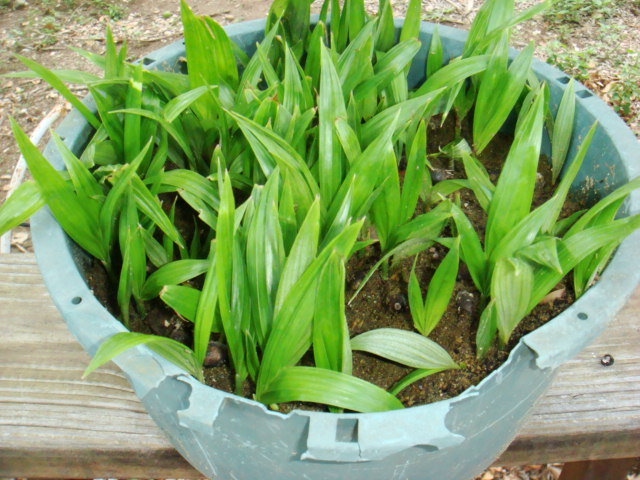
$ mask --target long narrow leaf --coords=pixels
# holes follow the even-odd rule
[[[543,120],[543,92],[539,91],[531,108],[527,111],[523,120],[516,131],[514,139],[500,176],[489,208],[485,244],[486,251],[490,253],[509,230],[513,226],[529,214],[533,197],[542,136]]]
[[[332,200],[342,181],[343,175],[343,156],[339,141],[334,131],[334,123],[337,117],[346,117],[346,109],[339,77],[327,48],[321,44],[321,64],[320,91],[318,103],[319,125],[319,142],[319,183],[323,202],[328,205]]]
[[[423,335],[428,336],[437,325],[444,314],[451,299],[454,289],[458,272],[459,260],[459,239],[455,240],[450,250],[437,268],[429,284],[424,307],[424,318],[418,329]]]
[[[527,78],[533,57],[534,44],[531,44],[517,56],[508,69],[506,65],[507,52],[506,48],[492,57],[482,78],[477,96],[473,126],[473,133],[474,143],[477,151],[481,152],[496,134],[511,112],[522,91]]]
[[[400,206],[400,215],[399,219],[400,223],[404,223],[410,220],[414,214],[420,194],[423,192],[424,179],[427,178],[426,170],[426,125],[423,119],[419,125],[407,156],[407,164],[403,182]]]
[[[114,335],[102,343],[90,363],[85,370],[83,374],[83,378],[89,375],[96,369],[111,360],[125,351],[130,349],[139,345],[146,345],[150,348],[158,353],[202,382],[203,378],[202,372],[191,350],[184,345],[174,340],[165,337],[129,332],[122,332]]]
[[[498,260],[493,273],[491,283],[491,292],[492,298],[495,302],[495,307],[497,327],[502,344],[506,344],[511,334],[522,318],[526,315],[532,294],[534,283],[533,270],[527,262],[516,258]]]
[[[19,55],[15,56],[27,67],[48,83],[56,90],[83,115],[86,120],[96,129],[100,127],[101,123],[89,109],[66,87],[61,79],[54,72],[27,58]]]
[[[575,113],[575,83],[572,78],[567,85],[562,97],[554,123],[552,138],[552,181],[555,183],[560,174],[568,152],[573,132],[574,119]]]
[[[0,235],[16,227],[26,220],[45,205],[45,201],[38,187],[34,181],[27,181],[19,186],[10,197],[5,200],[0,206]]]
[[[168,263],[160,268],[150,275],[145,284],[142,291],[142,298],[146,300],[153,298],[159,294],[164,286],[169,285],[177,285],[195,278],[204,273],[210,268],[210,260],[203,260],[187,259],[185,260],[179,260]]]
[[[410,367],[427,369],[438,368],[458,368],[458,366],[444,349],[436,343],[420,334],[399,329],[391,328],[379,328],[361,334],[351,339],[352,350],[365,351],[384,358]]]
[[[378,387],[370,383],[353,376],[334,371],[310,367],[289,367],[283,369],[280,373],[263,392],[260,398],[262,402],[267,404],[282,403],[292,401],[304,401],[324,404],[364,413],[399,409],[403,408],[402,404],[397,398]]]
[[[14,135],[28,166],[32,176],[38,184],[42,196],[65,232],[83,248],[98,259],[106,261],[110,255],[105,247],[97,221],[87,209],[85,205],[76,195],[71,187],[64,181],[59,172],[55,170],[33,144],[15,121],[11,118],[11,123]]]
[[[344,309],[344,294],[345,268],[343,259],[336,255],[331,255],[321,274],[318,283],[317,297],[322,300],[316,302],[313,323],[313,350],[316,367],[342,372],[347,368],[350,374],[351,366],[350,362],[345,362],[345,356],[350,360],[350,350],[344,352],[351,347],[348,340],[348,333],[345,339],[345,334],[349,330],[345,328],[346,320]]]

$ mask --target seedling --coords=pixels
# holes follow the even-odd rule
[[[67,170],[57,173],[13,121],[14,133],[33,176],[0,209],[0,232],[20,223],[46,203],[65,231],[78,245],[103,263],[115,283],[122,320],[127,324],[131,308],[143,316],[148,302],[158,298],[194,327],[193,346],[139,333],[121,333],[102,344],[85,374],[134,345],[146,344],[199,379],[211,337],[227,342],[235,392],[242,395],[249,380],[256,386],[255,398],[268,405],[292,401],[323,403],[332,408],[366,412],[403,408],[396,395],[413,382],[442,370],[460,368],[449,354],[429,337],[452,300],[460,261],[468,268],[483,305],[478,328],[478,355],[486,354],[496,334],[504,345],[520,320],[575,266],[576,292],[591,284],[617,243],[640,225],[640,216],[614,219],[621,202],[640,182],[633,180],[585,212],[557,220],[596,127],[588,133],[575,157],[564,166],[573,125],[573,90],[568,87],[552,128],[554,177],[559,179],[555,195],[532,211],[532,199],[545,120],[545,88],[531,75],[532,45],[508,63],[509,28],[547,7],[545,2],[515,16],[512,0],[488,0],[472,26],[462,57],[445,61],[437,33],[432,37],[425,69],[426,81],[409,89],[408,72],[420,47],[418,14],[407,19],[396,42],[390,2],[383,0],[378,18],[366,16],[363,0],[325,1],[317,25],[309,24],[310,1],[275,1],[269,13],[265,37],[250,58],[236,47],[213,19],[195,15],[182,3],[187,73],[152,71],[126,61],[126,46],[118,50],[108,30],[105,56],[78,51],[104,71],[102,79],[78,72],[55,72],[21,58],[34,74],[45,79],[76,107],[95,131],[79,158],[54,136]],[[448,249],[424,293],[414,270],[407,291],[416,332],[386,328],[371,329],[351,339],[345,314],[346,264],[355,252],[376,242],[381,256],[367,278],[381,265],[386,270],[438,243]],[[453,114],[458,125],[473,112],[473,145],[454,149],[467,177],[432,184],[427,157],[427,126]],[[388,391],[352,375],[352,350],[363,351],[415,369]],[[494,185],[478,157],[514,111],[518,117],[513,143],[499,179]],[[456,192],[463,188],[471,190],[488,216],[486,232],[479,235],[458,203]],[[63,81],[85,83],[96,103],[94,112],[74,97]],[[421,2],[412,0],[408,10],[418,12]]]

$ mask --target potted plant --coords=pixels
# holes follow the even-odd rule
[[[628,195],[640,184],[632,158],[639,150],[634,137],[607,107],[561,72],[532,59],[532,46],[519,53],[508,51],[509,28],[543,9],[544,4],[514,16],[512,1],[490,0],[482,7],[469,33],[419,23],[420,1],[411,0],[406,22],[393,22],[389,1],[383,1],[378,19],[368,18],[362,0],[325,1],[319,17],[310,21],[309,2],[275,1],[266,20],[222,28],[211,19],[196,16],[183,4],[184,39],[129,65],[108,32],[106,56],[84,55],[104,69],[104,79],[47,70],[23,58],[28,67],[58,88],[76,107],[42,156],[14,123],[14,132],[36,182],[24,185],[0,210],[0,230],[38,211],[32,222],[34,243],[45,281],[71,330],[94,358],[87,371],[112,358],[122,368],[149,412],[181,453],[207,476],[258,478],[334,478],[376,476],[382,478],[470,478],[509,444],[527,412],[549,384],[557,367],[596,336],[638,283],[637,255],[627,239],[613,255],[614,248],[640,225],[636,201]],[[581,298],[561,314],[517,343],[504,364],[479,384],[450,399],[405,409],[396,394],[445,369],[467,368],[426,335],[436,330],[453,296],[462,268],[477,300],[476,353],[480,358],[497,354],[526,315],[572,270],[574,291]],[[355,299],[374,274],[384,281],[402,272],[414,331],[386,326],[351,336],[345,314],[345,282],[348,260],[364,263],[352,292]],[[188,346],[172,338],[130,332],[95,299],[81,273],[102,264],[116,286],[114,296],[124,325],[136,321],[163,302],[177,313],[167,321],[173,333],[193,332]],[[412,368],[388,390],[351,375],[354,351],[363,351]],[[228,352],[230,393],[200,383],[207,354]],[[502,130],[514,134],[497,175],[480,158]],[[549,195],[534,200],[542,153],[549,155]],[[283,414],[277,405],[293,401],[327,404],[331,412],[294,410]],[[562,210],[570,190],[596,202],[589,209]],[[92,95],[81,103],[61,83],[83,79]],[[427,135],[447,120],[450,136],[429,151]],[[424,282],[424,252],[430,249],[444,258],[430,266],[431,280]],[[432,178],[438,161],[454,178]],[[609,261],[595,287],[583,293]],[[473,206],[484,221],[469,221]]]

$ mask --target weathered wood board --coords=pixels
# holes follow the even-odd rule
[[[196,478],[200,475],[180,457],[146,413],[122,375],[114,365],[101,369],[83,381],[80,376],[89,359],[69,333],[49,297],[32,255],[0,255],[0,322],[3,341],[0,347],[0,477],[64,478]],[[640,307],[640,289],[616,320],[595,343],[562,368],[548,393],[542,399],[516,439],[496,464],[540,463],[640,456],[640,322],[637,318]],[[605,354],[613,355],[615,364],[604,368],[599,359]]]

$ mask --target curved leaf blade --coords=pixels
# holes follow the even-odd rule
[[[365,351],[384,358],[410,367],[426,369],[443,368],[454,369],[459,367],[444,349],[436,343],[420,334],[399,329],[391,328],[379,328],[361,334],[351,339],[351,346],[353,350]]]
[[[403,405],[397,398],[378,387],[370,383],[353,376],[334,371],[311,367],[287,367],[274,379],[260,396],[260,401],[267,404],[280,403],[291,401],[304,401],[324,404],[364,413],[401,409]]]

